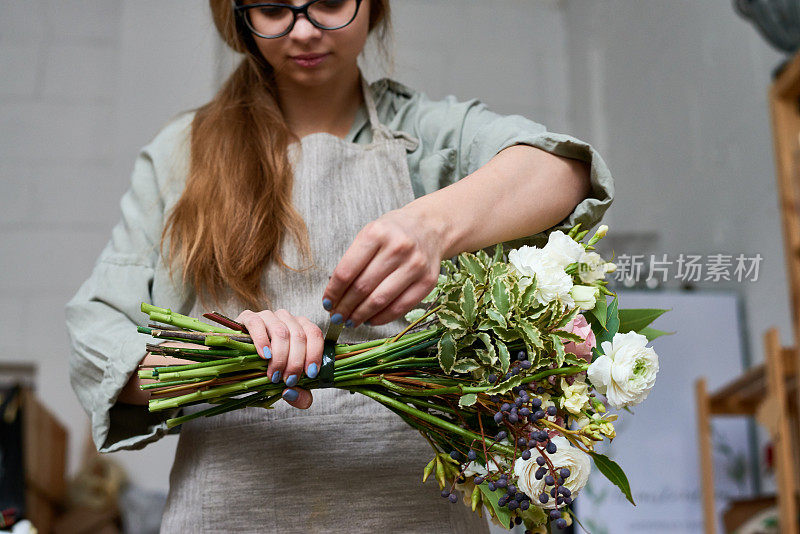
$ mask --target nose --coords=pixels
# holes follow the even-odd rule
[[[290,38],[297,40],[304,41],[320,37],[322,34],[322,30],[313,25],[304,14],[299,14],[292,30],[289,35]]]

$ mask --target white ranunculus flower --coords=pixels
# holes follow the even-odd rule
[[[561,231],[556,231],[549,234],[548,242],[543,248],[546,255],[555,263],[563,269],[572,263],[578,262],[585,250],[584,246],[579,243]]]
[[[591,468],[591,461],[589,455],[577,448],[572,446],[567,439],[562,436],[555,436],[551,441],[558,447],[555,454],[546,454],[557,470],[564,467],[570,469],[570,475],[566,480],[564,484],[570,491],[573,498],[581,491],[588,481]],[[517,484],[518,489],[526,494],[539,506],[538,496],[545,492],[545,479],[536,480],[535,474],[539,467],[532,456],[529,460],[517,459],[514,465],[514,473],[518,479]],[[546,509],[556,508],[556,499],[550,498],[547,503],[541,506]]]
[[[615,333],[612,342],[604,341],[601,346],[605,354],[592,363],[588,370],[588,377],[594,387],[601,393],[605,395],[611,405],[618,409],[638,404],[646,398],[654,384],[659,367],[658,356],[652,348],[646,346],[648,338],[635,332]]]
[[[575,380],[572,386],[569,385],[566,380],[561,378],[561,387],[563,392],[563,396],[561,400],[561,406],[574,415],[580,415],[582,411],[589,403],[588,386],[583,380]]]
[[[524,289],[531,281],[532,277],[536,276],[536,289],[534,295],[537,301],[542,305],[546,305],[554,300],[558,300],[570,307],[574,307],[574,300],[570,293],[573,283],[572,278],[543,249],[529,246],[523,246],[509,252],[509,263],[516,269],[520,276],[520,287]]]
[[[606,273],[607,264],[603,258],[597,253],[584,251],[579,260],[579,269],[578,271],[581,281],[587,284],[591,284],[599,280],[603,280]]]
[[[490,455],[489,467],[488,468],[482,464],[476,461],[472,461],[466,466],[463,474],[468,477],[475,475],[484,477],[490,472],[496,472],[501,468],[497,467],[503,464],[499,463],[503,460],[497,455]]]
[[[600,291],[598,287],[594,286],[574,285],[570,291],[570,294],[574,301],[576,307],[580,308],[582,310],[590,310],[594,308],[597,300],[600,295]]]

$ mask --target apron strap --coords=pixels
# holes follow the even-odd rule
[[[373,140],[387,140],[402,139],[408,152],[416,150],[419,145],[419,140],[410,135],[405,132],[397,131],[393,131],[381,123],[378,117],[376,105],[370,88],[365,78],[361,75],[362,89],[369,120],[373,133]]]

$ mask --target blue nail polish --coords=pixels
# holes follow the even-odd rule
[[[323,308],[327,311],[330,311],[332,308],[332,302],[330,299],[326,298],[322,301]]]
[[[271,381],[274,383],[278,383],[280,381],[281,375],[281,371],[275,371],[275,372],[272,377]]]
[[[345,322],[345,326],[349,328],[352,328],[354,324],[354,322],[350,319],[349,319]]]
[[[263,358],[266,360],[268,360],[272,358],[272,354],[270,348],[265,346],[263,349]]]
[[[312,379],[317,377],[318,371],[318,367],[316,363],[311,363],[313,364],[310,364],[306,372],[307,376]]]
[[[368,326],[372,326],[370,322],[368,321],[366,321],[365,320],[364,325]]]
[[[343,317],[340,313],[336,313],[332,315],[330,319],[333,324],[338,324],[342,323],[343,319]]]
[[[298,381],[298,375],[294,374],[291,374],[285,381],[286,386],[291,387],[296,385]]]
[[[293,402],[297,400],[299,396],[299,395],[298,391],[290,389],[284,392],[282,396],[286,401]]]

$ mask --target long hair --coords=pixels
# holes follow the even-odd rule
[[[251,34],[236,19],[229,0],[209,0],[215,27],[227,45],[245,56],[211,101],[197,110],[191,126],[189,167],[185,190],[167,218],[161,239],[161,249],[171,272],[180,266],[182,283],[191,285],[204,306],[210,301],[217,304],[228,289],[247,307],[259,309],[270,304],[261,284],[263,269],[272,262],[291,270],[280,254],[281,245],[287,236],[295,240],[302,259],[308,261],[311,254],[305,222],[292,204],[293,171],[288,158],[288,146],[294,139],[279,108],[273,70],[257,50]],[[389,0],[365,0],[370,2],[370,32],[382,43],[388,31],[390,15]]]

